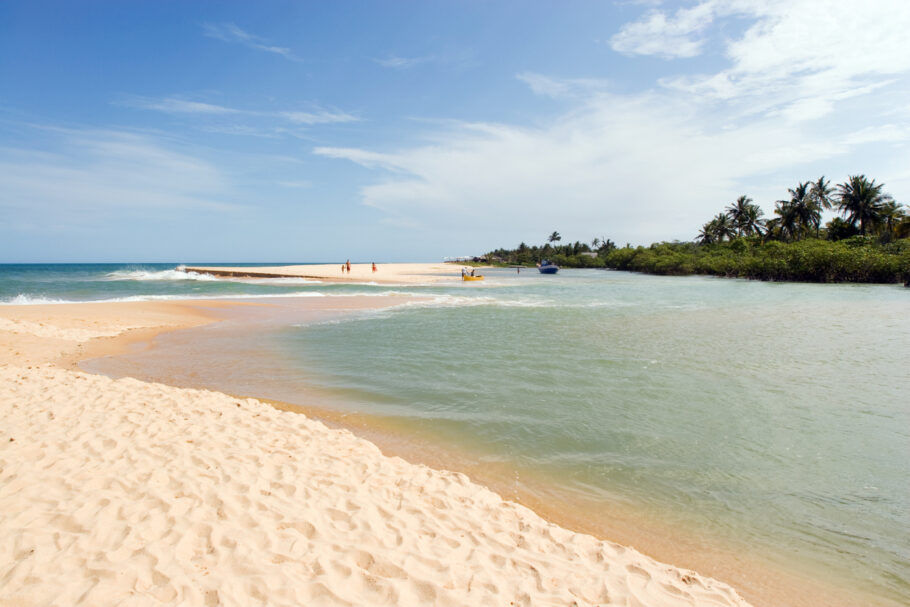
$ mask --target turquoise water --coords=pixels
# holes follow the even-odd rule
[[[542,472],[571,491],[647,505],[673,524],[708,532],[769,553],[782,552],[833,574],[854,577],[865,590],[906,603],[910,596],[910,291],[900,287],[781,284],[702,278],[670,278],[597,271],[563,272],[549,282],[530,278],[524,283],[394,311],[363,315],[360,320],[304,326],[276,337],[285,355],[306,364],[327,387],[348,390],[375,412],[421,421],[426,427],[490,457]]]
[[[207,275],[177,271],[177,263],[163,264],[0,264],[0,304],[59,303],[77,301],[99,301],[160,300],[211,297],[220,298],[255,295],[264,297],[290,295],[316,282],[302,279],[278,279],[256,283],[243,279],[230,280],[220,279]],[[239,266],[251,264],[229,264]]]
[[[49,279],[38,286],[19,276],[13,288],[0,267],[0,300],[265,295],[416,294],[423,299],[388,310],[357,312],[344,317],[298,322],[292,316],[245,333],[231,372],[264,389],[303,381],[343,397],[355,410],[406,421],[412,430],[441,438],[487,461],[533,471],[567,493],[642,507],[672,525],[804,565],[807,570],[860,587],[873,603],[910,604],[910,332],[910,289],[895,286],[780,284],[696,277],[673,278],[598,271],[563,271],[552,277],[491,270],[484,285],[406,287],[260,283],[167,277],[173,267],[117,268],[81,268],[78,280]],[[270,358],[267,364],[251,366],[249,357]]]

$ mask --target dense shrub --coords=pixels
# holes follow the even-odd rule
[[[895,283],[910,280],[910,240],[903,239],[883,245],[868,237],[855,236],[836,242],[812,238],[790,243],[775,241],[762,243],[756,239],[739,238],[729,242],[701,245],[690,243],[661,243],[646,247],[615,249],[604,256],[605,267],[616,269],[659,274],[704,274],[778,281]]]

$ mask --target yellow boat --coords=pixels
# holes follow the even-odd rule
[[[484,276],[482,275],[471,276],[469,275],[463,275],[463,281],[479,281],[484,280]]]

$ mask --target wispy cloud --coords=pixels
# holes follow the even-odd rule
[[[317,110],[308,112],[302,111],[293,111],[279,112],[272,114],[264,114],[281,117],[293,123],[309,125],[322,124],[354,122],[359,120],[356,116],[342,111],[319,109]]]
[[[363,203],[385,211],[391,219],[425,226],[477,217],[493,225],[543,232],[555,229],[584,236],[600,230],[617,240],[648,243],[656,238],[692,238],[699,223],[744,191],[768,205],[796,181],[859,170],[886,182],[891,193],[904,198],[910,193],[905,167],[910,165],[910,112],[906,108],[910,55],[905,52],[902,33],[910,29],[910,4],[870,2],[859,18],[851,2],[773,1],[739,0],[728,2],[705,2],[657,20],[650,11],[643,21],[655,37],[667,31],[692,43],[682,56],[702,48],[708,26],[723,15],[752,20],[741,36],[725,43],[730,65],[712,74],[663,80],[663,86],[628,95],[613,92],[600,81],[556,78],[528,72],[518,75],[535,93],[564,98],[572,105],[567,111],[531,125],[492,123],[451,123],[422,134],[425,144],[400,148],[317,147],[313,152],[325,157],[345,159],[382,174],[361,190]],[[664,56],[671,55],[642,37],[636,50]],[[819,26],[820,36],[799,35],[809,24]]]
[[[238,43],[253,49],[271,53],[279,55],[293,61],[301,61],[303,60],[295,56],[289,48],[271,45],[267,40],[255,35],[249,33],[232,23],[203,23],[203,31],[205,36],[231,43]]]
[[[0,148],[0,207],[19,216],[82,216],[95,217],[101,214],[143,208],[158,209],[227,211],[237,207],[229,198],[230,183],[218,168],[204,159],[173,149],[164,141],[148,135],[121,131],[61,129],[42,129],[54,140],[43,149],[16,147]]]
[[[535,94],[547,96],[555,98],[585,96],[599,90],[607,90],[608,82],[602,79],[587,79],[583,78],[567,79],[554,78],[531,72],[524,72],[516,75],[517,79],[527,84]]]
[[[640,20],[623,26],[612,40],[613,49],[628,54],[656,55],[668,58],[693,56],[700,53],[711,33],[707,26],[731,18],[753,22],[740,37],[724,41],[730,66],[714,73],[666,77],[660,81],[663,86],[694,95],[705,100],[740,101],[744,112],[773,113],[789,121],[813,120],[831,113],[838,101],[868,93],[871,88],[883,86],[895,75],[910,72],[910,53],[906,52],[905,36],[910,23],[910,4],[901,0],[868,0],[859,11],[853,0],[828,0],[822,3],[811,0],[704,0],[691,7],[674,11],[651,10]]]
[[[191,115],[201,117],[207,117],[212,120],[231,119],[229,124],[200,123],[195,126],[204,130],[230,134],[272,137],[295,133],[289,127],[298,127],[353,122],[358,121],[358,117],[350,113],[332,108],[313,107],[307,110],[286,110],[282,111],[243,109],[184,99],[178,97],[152,98],[137,96],[128,96],[115,100],[115,104],[139,109],[155,111],[173,115]],[[238,124],[239,119],[244,119],[255,124]]]
[[[218,115],[243,113],[243,111],[218,105],[175,98],[153,99],[138,97],[129,97],[117,103],[122,105],[174,114],[199,114]]]
[[[671,15],[659,10],[653,10],[647,13],[643,19],[623,26],[620,31],[611,38],[611,47],[618,52],[633,55],[655,55],[667,58],[678,58],[693,57],[699,54],[705,41],[701,35],[714,19],[716,1],[710,0],[689,8],[681,8]]]
[[[429,56],[417,57],[403,57],[394,55],[390,55],[383,58],[374,58],[373,61],[382,66],[388,68],[402,70],[412,68],[416,66],[433,60],[433,57]]]

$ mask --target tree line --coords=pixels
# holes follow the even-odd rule
[[[763,210],[744,194],[704,225],[693,241],[655,243],[647,247],[617,247],[609,238],[595,237],[590,244],[579,242],[561,245],[561,235],[554,231],[541,246],[521,243],[518,248],[492,250],[486,257],[494,263],[505,265],[531,265],[547,258],[564,267],[608,268],[671,275],[700,274],[760,279],[823,282],[910,282],[910,218],[905,207],[884,191],[884,186],[861,175],[854,175],[833,187],[824,177],[789,188],[787,198],[775,202],[772,218],[765,218]],[[839,215],[822,225],[822,212],[835,210]]]
[[[766,220],[762,209],[747,196],[742,196],[703,226],[697,237],[699,244],[711,244],[740,237],[760,236],[765,240],[796,241],[809,237],[822,238],[821,218],[823,211],[835,209],[841,214],[825,224],[824,237],[833,242],[857,235],[876,235],[882,243],[910,236],[910,217],[903,205],[894,201],[893,197],[883,191],[884,184],[879,184],[863,175],[854,175],[832,188],[824,176],[813,182],[800,182],[795,188],[788,188],[789,198],[776,201],[773,213],[776,217]]]

